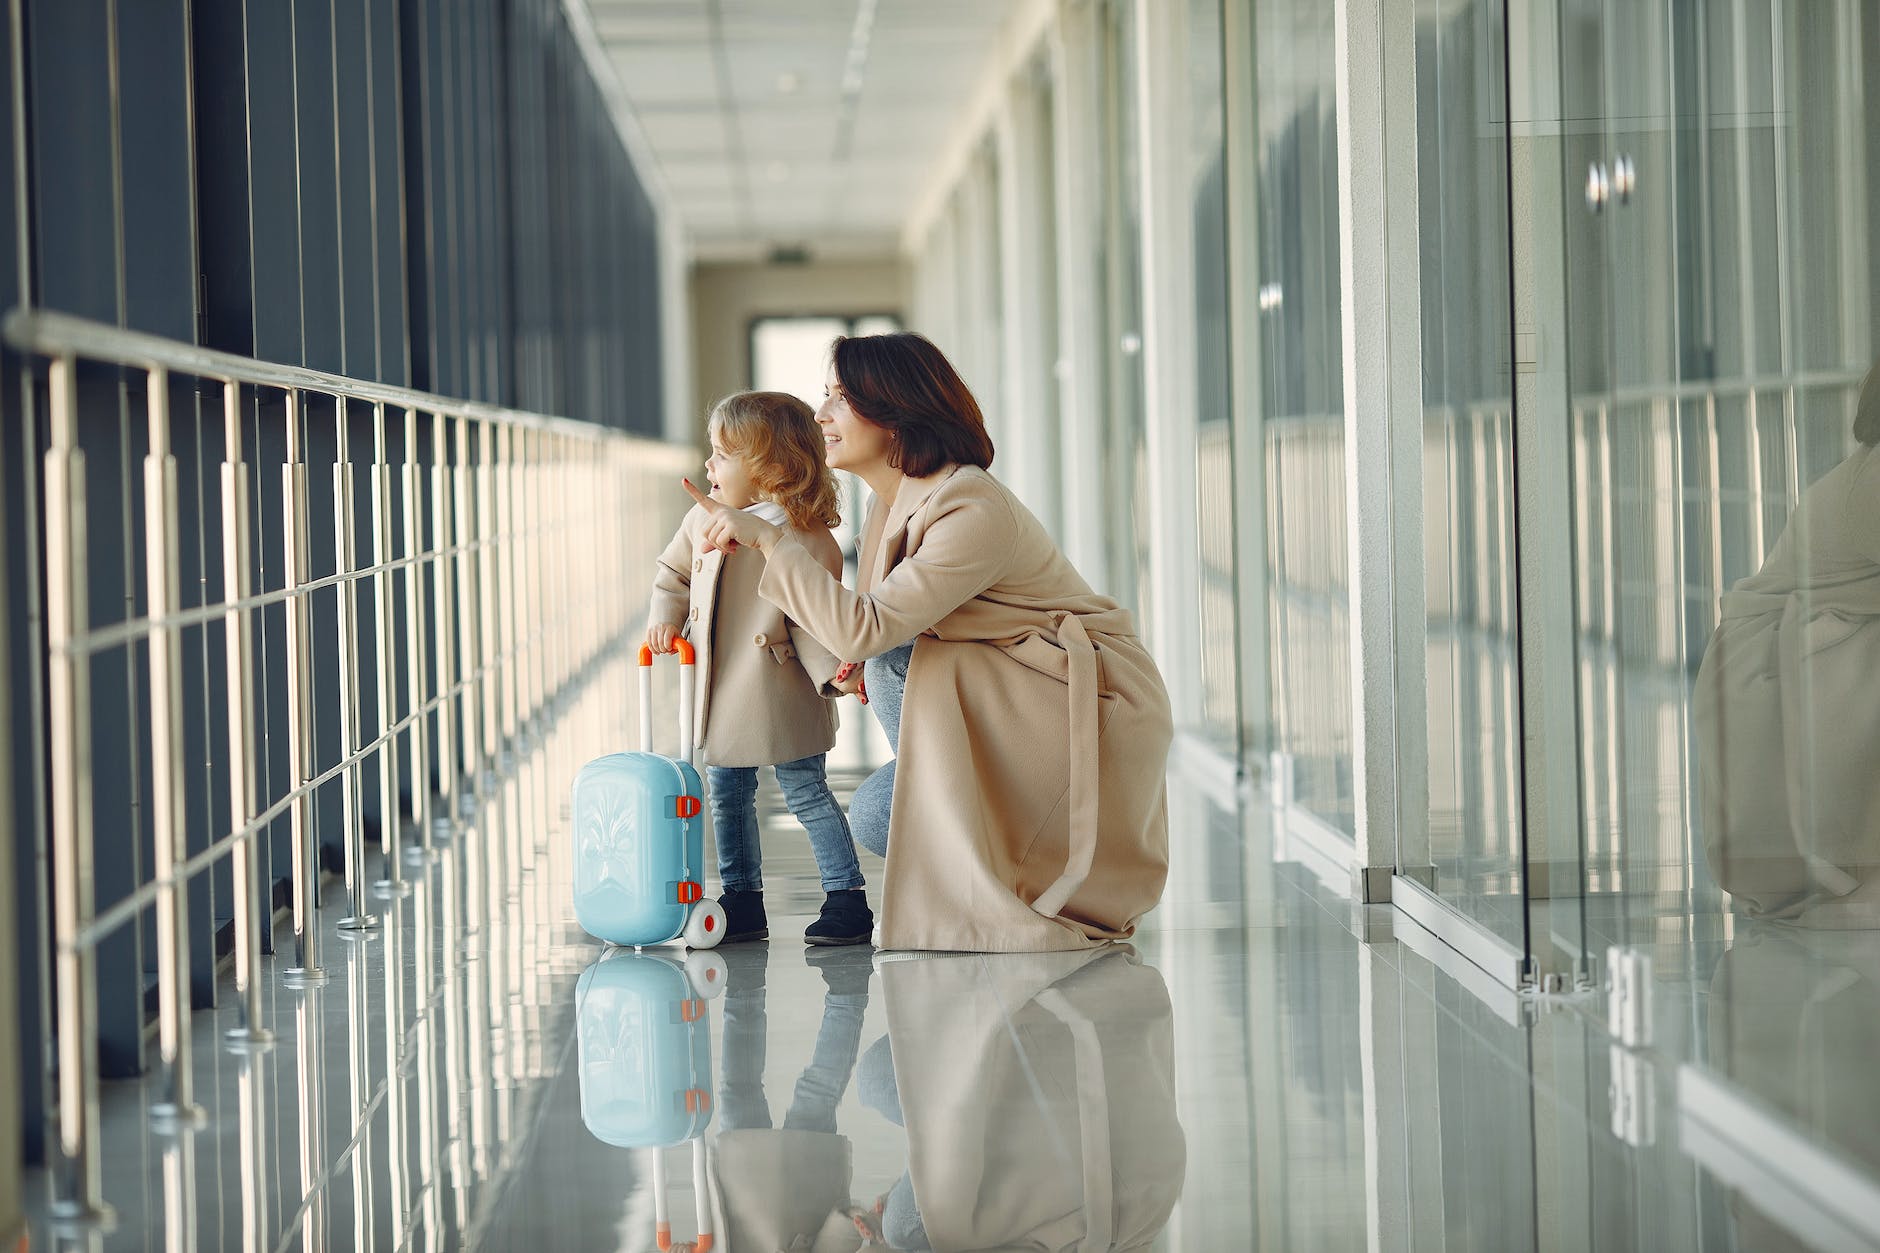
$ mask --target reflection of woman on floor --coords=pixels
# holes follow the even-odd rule
[[[1880,926],[1880,450],[1880,366],[1874,367],[1861,388],[1853,430],[1860,447],[1807,490],[1761,569],[1723,595],[1720,616],[1697,677],[1693,714],[1699,758],[1700,816],[1712,873],[1748,913],[1817,927]]]

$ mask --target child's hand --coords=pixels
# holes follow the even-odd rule
[[[655,654],[669,654],[675,651],[675,642],[680,628],[668,623],[657,623],[649,626],[646,636],[646,643]]]

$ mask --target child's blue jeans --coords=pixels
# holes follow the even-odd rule
[[[789,808],[806,829],[825,893],[860,888],[865,884],[847,819],[826,780],[824,753],[774,766],[775,774]],[[721,882],[726,891],[761,891],[761,850],[755,802],[759,767],[706,767]]]

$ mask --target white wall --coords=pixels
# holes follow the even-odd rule
[[[702,445],[705,412],[716,399],[750,385],[750,331],[753,320],[766,316],[895,314],[906,318],[910,303],[910,269],[900,257],[872,261],[852,261],[786,265],[738,263],[699,263],[692,268],[690,285],[694,397],[693,438]]]

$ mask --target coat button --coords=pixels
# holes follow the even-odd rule
[[[702,571],[703,563],[703,558],[695,558],[693,568],[694,572]]]
[[[689,611],[688,620],[695,622],[698,618],[698,609],[694,607]]]
[[[766,647],[769,642],[766,635],[760,633],[755,636],[754,641],[755,646],[759,648]]]

